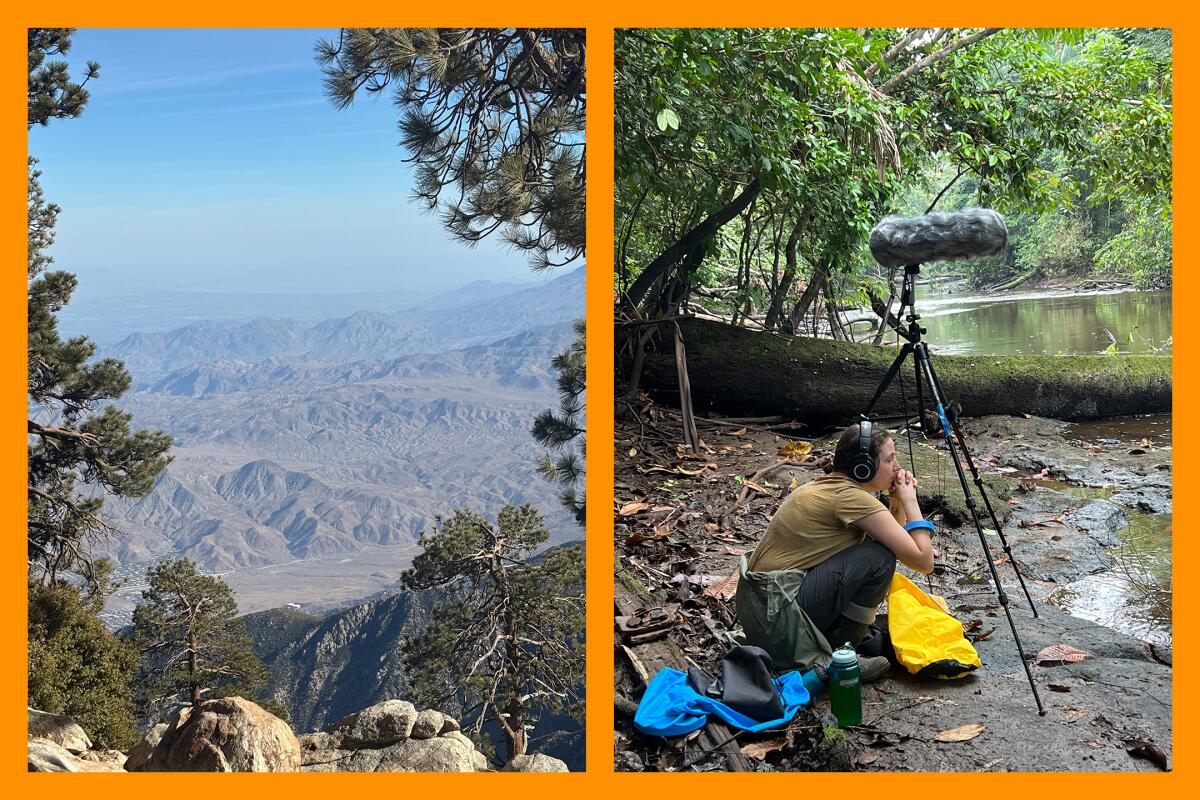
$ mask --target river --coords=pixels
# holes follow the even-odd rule
[[[992,295],[938,294],[924,286],[918,288],[917,308],[928,331],[927,338],[933,353],[984,355],[1013,354],[1074,354],[1106,352],[1116,339],[1116,350],[1123,353],[1171,353],[1172,321],[1171,291],[1096,291],[1073,293],[1058,291],[1025,291]],[[1116,565],[1113,570],[1089,576],[1054,590],[1047,599],[1069,612],[1160,645],[1171,642],[1172,514],[1150,514],[1127,507],[1129,525],[1119,533],[1124,544],[1113,554]],[[1088,441],[1115,440],[1134,445],[1146,438],[1159,447],[1171,447],[1171,415],[1166,414],[1071,425],[1070,437]],[[1054,488],[1083,499],[1109,496],[1115,489],[1058,485]]]

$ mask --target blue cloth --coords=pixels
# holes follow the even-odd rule
[[[724,722],[736,728],[757,732],[781,726],[789,722],[799,709],[810,701],[810,695],[799,672],[789,672],[774,681],[784,706],[784,717],[773,721],[759,722],[731,708],[718,700],[699,694],[688,685],[686,673],[665,667],[651,680],[635,714],[634,725],[641,732],[652,735],[665,736],[681,735],[699,729],[706,723],[708,715],[715,714]]]

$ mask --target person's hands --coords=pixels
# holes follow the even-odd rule
[[[900,469],[897,473],[893,481],[890,491],[891,496],[896,498],[903,503],[916,502],[918,482],[915,476],[907,470]]]

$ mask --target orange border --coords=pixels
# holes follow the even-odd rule
[[[1,413],[15,424],[2,441],[0,508],[8,509],[9,534],[2,543],[0,608],[24,607],[23,569],[18,531],[26,497],[19,490],[26,444],[17,437],[16,421],[25,412],[22,353],[24,309],[17,268],[26,240],[19,239],[17,187],[24,185],[25,135],[19,133],[19,38],[28,24],[73,24],[80,27],[319,27],[340,25],[539,25],[588,26],[590,67],[588,234],[593,246],[588,258],[589,494],[593,510],[588,535],[588,775],[508,776],[299,774],[224,776],[166,774],[111,778],[30,776],[20,759],[25,720],[19,716],[25,678],[23,614],[8,613],[1,620],[3,640],[12,643],[0,660],[3,725],[0,725],[0,780],[19,795],[83,793],[96,797],[126,798],[131,793],[204,792],[218,788],[230,798],[251,797],[265,790],[321,799],[333,790],[518,793],[532,797],[555,797],[569,791],[577,797],[611,798],[615,791],[639,796],[749,791],[757,792],[901,791],[924,788],[991,794],[1066,790],[1100,796],[1118,792],[1179,790],[1192,773],[1190,730],[1177,727],[1170,774],[989,774],[988,784],[960,783],[960,776],[860,774],[853,777],[835,775],[615,775],[611,773],[612,705],[607,702],[612,673],[612,27],[679,25],[1076,25],[1175,27],[1177,129],[1191,131],[1192,54],[1196,42],[1190,14],[1178,9],[1102,1],[1049,3],[1021,0],[994,6],[950,10],[869,0],[852,5],[824,4],[818,7],[771,0],[752,9],[713,0],[659,0],[656,4],[621,1],[611,7],[556,4],[520,8],[476,0],[441,6],[331,10],[326,4],[212,0],[203,7],[166,8],[140,0],[120,8],[67,0],[47,9],[15,8],[5,12],[0,62],[7,124],[1,128],[8,158],[4,162],[6,291],[0,295]],[[1176,370],[1178,405],[1194,411],[1194,378],[1190,375],[1196,334],[1188,326],[1180,327],[1180,369]],[[1189,586],[1176,587],[1183,676],[1195,673],[1189,634],[1196,602]],[[1185,149],[1176,162],[1176,218],[1189,219],[1190,194],[1186,189],[1195,175]],[[1186,413],[1173,422],[1177,440],[1195,441],[1194,423]],[[1187,725],[1196,702],[1183,691],[1175,701],[1176,717]],[[1186,224],[1176,228],[1176,252],[1193,253],[1193,235]],[[1189,564],[1195,557],[1188,535],[1176,537],[1176,557]],[[1175,278],[1186,298],[1197,283],[1187,266]],[[1176,465],[1188,486],[1198,471],[1187,460]],[[1188,519],[1195,503],[1187,495],[1176,499]]]

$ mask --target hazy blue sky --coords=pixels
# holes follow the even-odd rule
[[[491,240],[472,248],[449,239],[436,216],[424,213],[409,199],[410,171],[398,142],[396,115],[389,96],[362,97],[340,112],[323,95],[322,74],[311,54],[319,36],[336,37],[336,30],[81,30],[76,33],[68,57],[76,78],[87,59],[101,62],[100,79],[87,84],[92,96],[82,117],[30,130],[29,153],[39,158],[46,198],[62,207],[52,254],[58,266],[78,273],[82,290],[133,288],[308,292],[447,289],[475,280],[534,281],[524,257]]]

